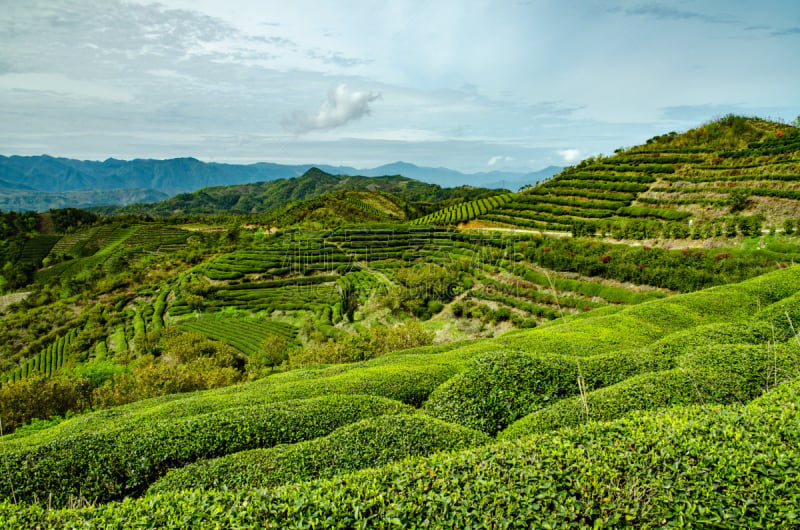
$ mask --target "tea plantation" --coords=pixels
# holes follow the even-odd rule
[[[335,177],[316,171],[281,184],[202,190],[161,205],[136,205],[107,218],[76,209],[0,214],[0,528],[800,528],[800,188],[800,129],[764,120],[727,116],[683,133],[669,133],[606,157],[595,157],[518,193],[465,187],[442,189],[401,177],[378,177],[387,187],[373,190],[367,177]],[[247,195],[254,189],[273,190],[269,197]],[[315,179],[336,187],[314,189]]]
[[[800,319],[800,267],[793,266],[742,282],[575,318],[472,343],[394,353],[360,363],[284,372],[248,384],[186,395],[172,395],[78,416],[49,428],[5,436],[0,521],[7,527],[29,526],[50,527],[257,527],[322,528],[414,526],[457,527],[629,527],[751,526],[785,528],[798,524],[800,416],[797,407],[800,376],[800,342],[794,328]]]

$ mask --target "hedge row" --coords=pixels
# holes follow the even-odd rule
[[[265,488],[320,478],[326,478],[370,467],[374,467],[412,456],[428,455],[440,451],[451,451],[488,443],[490,438],[482,433],[420,414],[412,415],[399,414],[369,418],[338,429],[327,436],[291,445],[280,445],[273,448],[246,451],[214,459],[201,461],[171,471],[150,487],[147,494],[188,489],[233,489],[249,487]]]
[[[561,186],[557,187],[549,186],[540,186],[525,193],[534,196],[540,195],[553,196],[570,196],[612,201],[620,201],[628,204],[636,198],[636,193],[625,193],[601,190],[588,190],[584,188],[573,188]]]
[[[579,188],[595,190],[605,190],[617,192],[631,192],[635,193],[640,192],[647,191],[649,187],[645,185],[633,183],[625,183],[619,182],[615,183],[609,182],[594,182],[579,180],[571,180],[568,175],[566,178],[551,181],[543,187],[549,191],[550,188]]]
[[[715,206],[716,207],[722,207],[729,206],[731,202],[729,199],[716,199],[698,198],[678,199],[664,198],[638,197],[637,201],[642,203],[662,206],[673,205],[677,206],[694,204]],[[675,211],[673,210],[664,210],[667,211]]]
[[[578,203],[567,205],[553,205],[545,203],[538,204],[530,202],[523,202],[511,201],[502,208],[497,210],[498,213],[505,213],[513,211],[520,214],[524,217],[527,212],[542,212],[560,216],[571,216],[589,218],[601,218],[613,216],[616,210],[588,207],[584,207]]]
[[[791,182],[800,181],[800,174],[746,174],[742,175],[713,175],[697,177],[679,176],[669,176],[664,178],[664,180],[671,181],[676,181],[693,183],[714,182],[745,181],[770,181]],[[731,169],[721,165],[720,169]],[[759,163],[753,167],[762,167]],[[714,169],[717,167],[708,167],[707,169]]]
[[[49,429],[7,440],[7,449],[25,450],[47,443],[93,431],[112,429],[135,429],[141,424],[179,421],[193,416],[220,412],[231,409],[337,394],[360,394],[384,397],[419,407],[436,387],[464,369],[468,360],[478,352],[491,348],[491,344],[477,343],[444,348],[434,348],[389,354],[368,361],[315,369],[297,370],[273,375],[248,384],[189,394],[169,395],[136,402],[109,410],[102,410],[72,418]]]
[[[249,318],[245,319],[217,319],[212,316],[205,316],[197,319],[187,319],[180,322],[177,326],[186,331],[201,333],[209,338],[225,342],[249,356],[261,350],[261,344],[268,336],[277,336],[283,339],[290,345],[296,345],[297,329],[292,325],[270,320]]]
[[[520,298],[530,301],[570,308],[576,308],[584,311],[604,306],[604,303],[592,301],[586,298],[575,297],[568,294],[574,292],[569,290],[556,294],[541,291],[537,288],[530,288],[520,287],[505,282],[501,282],[478,273],[474,275],[478,279],[493,292],[512,296],[516,298]],[[551,286],[545,281],[543,287],[550,288]],[[573,280],[571,281],[581,286],[581,282]],[[554,278],[554,280],[560,280],[560,278]],[[565,286],[564,282],[561,286]]]
[[[539,222],[527,219],[522,219],[513,215],[490,214],[488,215],[482,216],[482,220],[492,221],[514,226],[544,231],[569,231],[569,224],[562,223]]]
[[[545,306],[523,300],[510,296],[506,296],[496,292],[491,292],[483,290],[475,290],[470,293],[471,297],[480,300],[494,301],[502,305],[512,307],[526,312],[531,315],[549,320],[559,317],[559,312],[555,307]]]
[[[674,164],[694,164],[706,160],[702,157],[694,156],[657,156],[647,156],[650,154],[645,152],[635,153],[629,153],[633,155],[640,154],[644,156],[616,156],[602,160],[601,163],[607,165],[627,164],[628,165],[649,164],[653,165]]]
[[[14,370],[0,374],[0,383],[18,381],[34,374],[43,374],[50,377],[63,366],[66,360],[65,353],[67,347],[77,335],[77,329],[73,329],[65,335],[59,338],[27,360],[20,366]]]
[[[797,527],[800,484],[795,478],[800,471],[800,406],[800,381],[795,381],[746,406],[678,407],[658,414],[643,414],[617,421],[489,445],[456,453],[413,459],[328,480],[294,484],[272,490],[196,491],[172,492],[114,504],[67,511],[49,511],[39,506],[21,507],[6,501],[0,504],[0,525],[7,527],[153,527],[175,529],[191,526],[226,528],[384,528],[437,526],[444,528],[711,528],[788,528]]]
[[[691,216],[691,212],[680,211],[669,209],[659,209],[641,206],[629,206],[618,209],[616,213],[621,216],[640,217],[651,217],[673,221],[677,221]]]
[[[496,210],[490,215],[481,217],[484,219],[489,219],[497,216],[502,217],[506,217],[526,221],[539,221],[550,224],[565,224],[571,220],[565,216],[548,214],[526,210],[507,208],[505,206]]]
[[[476,217],[487,213],[507,202],[515,195],[513,194],[505,194],[454,205],[417,219],[412,221],[412,225],[441,224],[456,223],[470,220]]]
[[[748,402],[770,388],[800,376],[800,348],[792,343],[777,346],[753,345],[713,345],[699,349],[678,360],[678,368],[666,371],[646,373],[587,394],[585,398],[577,397],[568,398],[531,414],[511,425],[501,436],[513,438],[575,425],[590,421],[606,421],[619,418],[627,413],[679,405],[718,403],[727,404]]]
[[[482,354],[474,358],[466,370],[452,378],[434,391],[425,405],[425,412],[443,420],[460,424],[494,435],[518,419],[563,397],[580,394],[579,379],[586,390],[591,390],[619,382],[637,374],[671,366],[672,361],[667,356],[635,352],[617,352],[583,359],[559,355],[505,351]],[[548,330],[540,329],[537,335],[547,334]]]
[[[201,459],[216,457],[248,449],[272,446],[281,443],[294,443],[325,435],[344,425],[372,416],[412,412],[412,408],[395,401],[372,396],[330,394],[323,397],[244,407],[198,415],[172,421],[148,422],[129,428],[108,429],[57,439],[31,448],[7,451],[5,458],[11,472],[10,480],[0,482],[0,495],[30,502],[41,500],[60,506],[67,504],[71,498],[84,498],[104,502],[143,493],[149,485],[169,470]]]
[[[620,287],[609,286],[605,284],[558,277],[551,277],[523,265],[508,266],[509,271],[515,275],[529,282],[548,288],[554,287],[565,292],[572,292],[590,297],[597,297],[611,303],[635,304],[664,297],[663,293],[654,290],[645,293],[641,293]]]
[[[672,333],[701,325],[747,321],[761,309],[792,296],[800,289],[800,265],[786,269],[782,269],[733,285],[718,286],[699,292],[677,295],[661,300],[629,306],[612,315],[602,315],[574,321],[567,326],[555,326],[539,329],[526,336],[512,335],[495,339],[496,343],[504,344],[511,349],[533,353],[546,353],[587,357],[603,353],[618,352],[633,348],[644,347]]]
[[[575,397],[556,403],[514,424],[505,436],[516,436],[549,430],[590,420],[610,420],[630,411],[656,408],[677,404],[700,403],[727,403],[746,402],[779,383],[800,376],[800,343],[795,332],[794,323],[800,321],[800,292],[764,307],[748,321],[718,323],[680,331],[649,345],[639,357],[658,360],[645,371],[652,372],[654,367],[669,369],[674,358],[675,369],[642,375],[610,386],[613,381],[607,380],[593,388],[606,387],[588,394],[585,402]],[[592,376],[588,374],[590,368],[584,366],[588,389],[593,389]]]
[[[623,182],[634,182],[642,184],[652,183],[657,180],[649,175],[628,175],[596,173],[590,173],[586,174],[577,172],[570,172],[562,175],[563,178],[571,180],[584,180],[598,182],[596,181]],[[600,167],[588,167],[580,169],[587,171],[606,171],[610,168]]]
[[[630,201],[596,200],[579,197],[571,197],[539,195],[529,194],[520,194],[515,197],[515,202],[539,204],[543,203],[560,205],[565,206],[574,206],[582,208],[597,209],[606,209],[615,210],[620,207],[628,205]]]

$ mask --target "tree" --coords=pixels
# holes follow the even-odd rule
[[[289,355],[289,346],[283,338],[275,335],[270,335],[260,343],[260,349],[249,356],[246,366],[246,370],[251,378],[256,378],[264,376],[268,367],[270,373],[278,366],[288,359]]]
[[[739,188],[733,190],[729,193],[730,209],[731,213],[735,213],[744,210],[747,204],[749,197],[749,193],[744,189]]]

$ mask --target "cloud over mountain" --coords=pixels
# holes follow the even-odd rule
[[[339,84],[336,88],[329,91],[319,110],[315,115],[300,111],[296,111],[282,121],[284,128],[298,134],[304,134],[316,130],[330,129],[343,126],[350,122],[361,118],[372,113],[369,104],[381,97],[379,93],[351,90],[344,84]]]

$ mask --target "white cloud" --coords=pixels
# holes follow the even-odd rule
[[[296,111],[282,121],[282,125],[287,129],[298,134],[304,134],[316,130],[322,130],[340,127],[371,113],[369,104],[379,98],[380,94],[370,92],[350,90],[345,84],[341,84],[329,91],[326,99],[322,104],[319,111],[314,115],[300,111]]]
[[[488,162],[489,167],[490,166],[495,166],[497,163],[502,162],[509,162],[514,160],[514,158],[508,156],[498,155],[490,158]]]
[[[565,163],[570,164],[574,163],[580,160],[581,156],[581,152],[577,149],[572,148],[570,149],[557,150],[557,155],[561,156]]]

